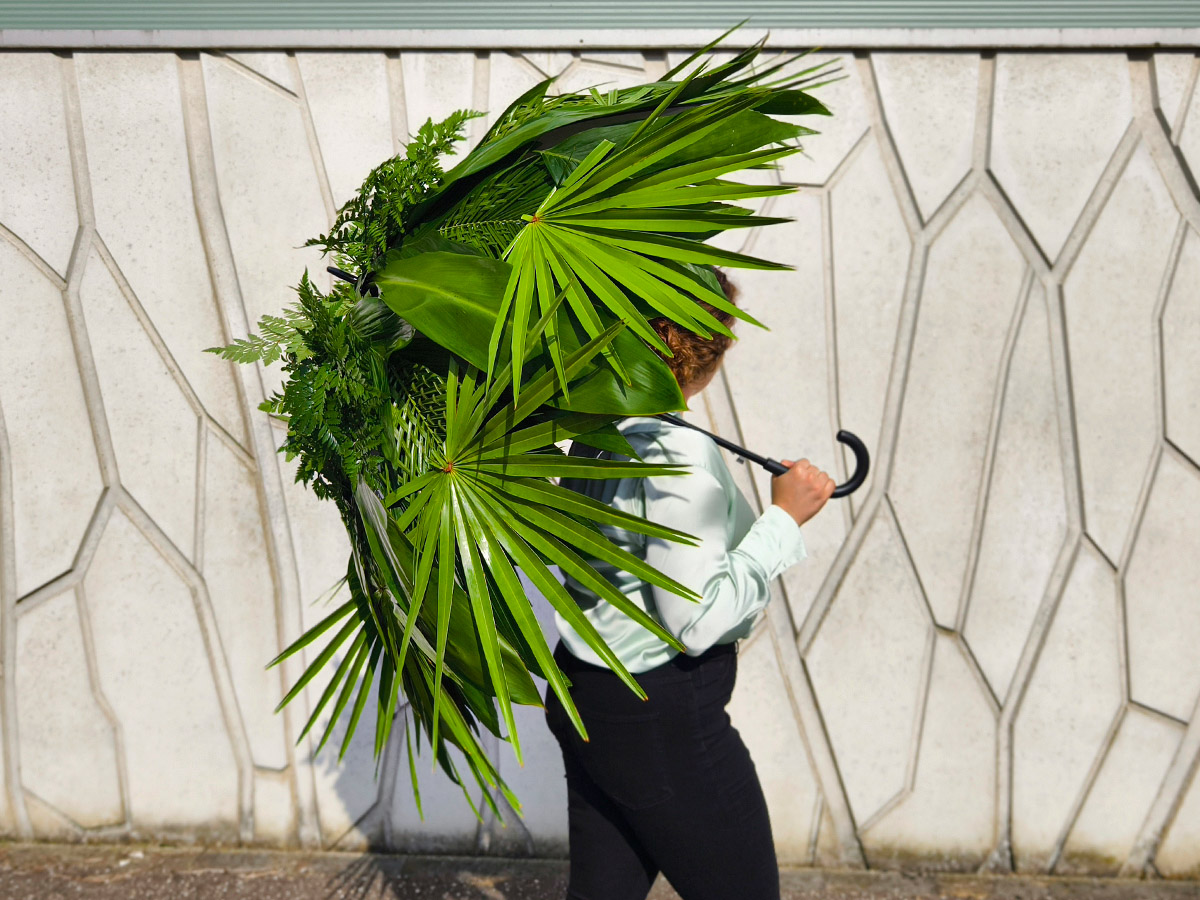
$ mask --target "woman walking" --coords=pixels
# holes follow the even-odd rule
[[[561,616],[556,616],[560,637],[554,658],[572,683],[571,694],[590,737],[580,739],[552,690],[546,696],[546,721],[562,748],[568,789],[570,864],[569,900],[643,900],[660,870],[684,900],[778,900],[778,870],[765,799],[750,755],[725,711],[736,680],[736,640],[746,636],[769,601],[769,581],[806,556],[800,526],[820,510],[835,489],[833,480],[803,459],[772,480],[772,503],[758,519],[734,483],[715,443],[703,433],[651,417],[630,417],[620,423],[621,432],[645,462],[687,464],[688,475],[614,480],[564,480],[563,484],[613,506],[698,537],[693,547],[606,526],[605,532],[616,543],[702,595],[694,603],[595,560],[592,565],[686,645],[682,655],[576,581],[566,578],[567,589],[649,697],[643,702],[608,669]],[[707,340],[663,318],[650,322],[675,354],[666,360],[688,400],[710,383],[731,340],[717,333]],[[702,303],[708,311],[730,326],[734,318]],[[718,271],[723,291],[735,302],[735,290]],[[593,452],[576,443],[571,453]]]

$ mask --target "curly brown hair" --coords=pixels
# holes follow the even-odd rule
[[[660,354],[676,378],[681,387],[706,377],[717,368],[723,355],[732,343],[732,339],[715,331],[709,339],[689,330],[665,317],[657,317],[649,320],[650,324],[675,355],[668,357]],[[730,302],[736,305],[739,291],[722,269],[713,269],[723,292]],[[735,319],[730,313],[718,310],[704,300],[697,300],[698,305],[727,326],[731,326]]]

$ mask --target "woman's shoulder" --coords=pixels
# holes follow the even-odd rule
[[[716,466],[725,467],[719,449],[710,436],[694,429],[651,417],[632,417],[622,421],[620,429],[645,462],[689,465],[703,468],[717,473]]]

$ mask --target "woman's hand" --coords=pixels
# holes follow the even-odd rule
[[[805,459],[795,462],[785,459],[781,463],[789,468],[787,472],[773,478],[771,482],[772,502],[782,508],[791,515],[798,525],[802,525],[814,516],[827,502],[836,487],[833,479]]]

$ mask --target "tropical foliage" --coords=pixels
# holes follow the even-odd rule
[[[695,301],[756,321],[726,300],[710,267],[786,268],[703,243],[724,230],[777,223],[736,203],[790,190],[728,179],[736,171],[773,166],[813,131],[777,117],[828,113],[807,91],[828,77],[824,65],[781,76],[799,56],[759,63],[760,44],[716,65],[695,55],[657,82],[627,89],[552,96],[544,81],[505,109],[475,148],[447,173],[439,165],[473,114],[463,111],[421,128],[401,155],[378,166],[316,244],[358,279],[322,294],[304,273],[297,302],[283,317],[264,317],[255,335],[215,351],[240,362],[282,362],[287,382],[262,408],[288,422],[283,452],[299,460],[298,479],[338,507],[352,544],[344,582],[349,597],[274,662],[313,646],[312,661],[279,706],[291,702],[320,672],[333,671],[304,728],[305,735],[326,715],[318,748],[344,720],[343,755],[368,702],[376,703],[374,752],[381,753],[404,696],[413,788],[420,803],[412,740],[426,739],[443,769],[472,795],[448,748],[457,747],[489,804],[496,788],[520,808],[480,745],[481,727],[507,738],[522,758],[512,705],[541,703],[532,675],[546,679],[581,734],[585,732],[518,573],[532,584],[636,694],[642,690],[592,627],[552,571],[558,567],[677,648],[680,643],[598,574],[591,563],[600,559],[686,597],[695,594],[607,540],[602,525],[687,543],[687,535],[614,510],[555,484],[558,477],[602,478],[678,474],[677,467],[643,464],[614,426],[620,417],[682,410],[684,398],[659,353],[670,353],[647,321],[663,315],[704,336],[728,329]],[[611,460],[568,456],[557,445],[567,439],[616,452]]]

